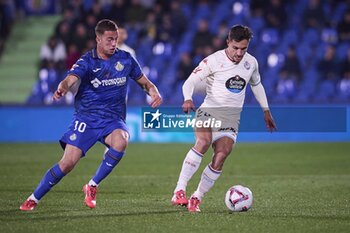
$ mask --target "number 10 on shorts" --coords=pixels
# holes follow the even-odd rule
[[[86,127],[86,123],[77,121],[75,121],[74,131],[77,131],[83,133],[85,131]]]

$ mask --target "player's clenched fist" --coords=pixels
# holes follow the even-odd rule
[[[67,94],[67,93],[73,85],[74,84],[76,83],[78,79],[77,76],[73,75],[68,75],[64,80],[59,83],[58,87],[53,96],[53,99],[56,101],[60,99],[62,97]]]
[[[67,91],[66,91],[62,88],[58,87],[58,88],[55,92],[53,96],[53,99],[57,101],[67,93]]]

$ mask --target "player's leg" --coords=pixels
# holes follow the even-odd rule
[[[234,140],[229,137],[221,137],[213,143],[214,154],[211,163],[206,167],[202,173],[200,182],[197,189],[191,197],[189,201],[188,210],[191,212],[198,212],[200,211],[199,207],[199,203],[201,203],[202,199],[207,192],[213,187],[216,181],[221,175],[222,169],[224,162],[229,155],[232,150],[234,144]]]
[[[74,146],[67,144],[65,148],[64,154],[61,160],[47,171],[38,185],[32,194],[28,198],[20,207],[20,209],[25,211],[29,210],[33,210],[39,201],[46,193],[50,191],[52,187],[56,185],[63,177],[71,171],[82,156],[82,151],[78,148]]]
[[[96,204],[96,198],[97,188],[101,181],[105,179],[112,171],[117,165],[124,156],[125,150],[128,144],[128,140],[129,136],[128,132],[122,129],[116,129],[105,138],[105,144],[109,145],[109,149],[104,153],[103,160],[100,165],[95,174],[89,182],[88,184],[84,185],[83,190],[85,194],[85,204],[91,208],[95,208]]]
[[[174,191],[174,194],[171,201],[175,205],[187,205],[188,201],[185,194],[187,185],[189,181],[198,169],[202,160],[203,156],[208,149],[211,144],[212,138],[211,129],[207,128],[195,129],[196,142],[194,146],[188,152],[183,162],[180,174],[177,183],[177,185]]]
[[[103,160],[95,175],[91,180],[90,186],[91,185],[93,185],[98,186],[101,181],[108,175],[119,162],[122,158],[124,156],[125,150],[128,144],[128,140],[129,136],[128,132],[121,129],[117,129],[107,136],[105,140],[106,144],[110,146],[110,148],[105,152]]]

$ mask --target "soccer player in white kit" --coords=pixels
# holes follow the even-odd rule
[[[240,25],[234,25],[229,32],[227,42],[227,48],[216,52],[203,59],[198,66],[192,73],[183,85],[184,102],[182,106],[184,112],[187,113],[195,109],[192,99],[193,92],[201,83],[206,82],[206,96],[203,103],[196,112],[196,119],[201,121],[213,118],[222,122],[220,128],[202,127],[194,127],[196,140],[195,144],[189,151],[185,157],[174,194],[171,201],[175,205],[186,205],[189,212],[200,212],[199,206],[204,196],[212,187],[222,172],[224,162],[230,153],[236,140],[238,129],[241,110],[244,102],[246,87],[249,82],[254,95],[263,110],[266,126],[270,132],[276,130],[276,125],[270,112],[267,99],[264,88],[261,82],[257,60],[253,56],[246,52],[253,32],[248,27]],[[208,150],[210,145],[212,145],[214,152],[211,163],[207,165],[202,173],[200,182],[196,190],[187,201],[186,190],[187,184],[199,167],[203,156]]]

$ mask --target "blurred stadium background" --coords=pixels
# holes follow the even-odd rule
[[[0,187],[0,232],[184,232],[337,232],[350,232],[349,184],[350,99],[350,0],[168,0],[0,0],[0,176],[3,181]],[[73,94],[58,103],[52,103],[52,94],[65,73],[81,54],[94,47],[93,27],[100,18],[111,18],[128,31],[128,37],[125,43],[135,50],[138,61],[149,78],[157,84],[164,99],[164,106],[182,106],[181,85],[199,61],[212,52],[224,47],[228,28],[234,24],[241,23],[250,26],[255,32],[248,51],[259,60],[262,78],[279,131],[272,134],[266,132],[261,110],[252,96],[251,90],[247,90],[246,107],[243,112],[239,142],[225,166],[224,172],[201,206],[203,212],[198,215],[187,214],[187,210],[170,206],[170,198],[184,157],[194,140],[193,133],[142,132],[141,107],[147,106],[146,97],[136,84],[131,83],[128,102],[129,106],[127,120],[132,140],[120,167],[100,186],[98,208],[89,210],[83,205],[81,187],[91,177],[100,161],[104,149],[101,144],[94,146],[69,176],[48,195],[33,213],[22,213],[17,208],[34,188],[47,168],[59,160],[62,152],[57,141],[66,130],[73,114]],[[223,201],[226,190],[233,184],[242,184],[251,188],[255,197],[253,209],[246,213],[228,214]],[[189,186],[188,192],[193,192],[201,174],[199,170]],[[212,150],[204,158],[200,170],[210,162]],[[195,99],[197,106],[202,96],[198,95]],[[48,40],[55,53],[48,46]]]
[[[0,104],[1,132],[0,141],[9,142],[18,142],[55,141],[67,127],[73,110],[73,95],[69,95],[58,103],[52,103],[52,93],[65,75],[66,70],[84,53],[94,47],[94,27],[97,21],[103,18],[110,18],[126,29],[128,34],[126,44],[135,50],[137,58],[146,75],[158,86],[164,98],[164,106],[180,106],[182,102],[181,86],[198,62],[209,54],[224,47],[227,31],[234,24],[245,24],[253,28],[254,36],[248,51],[258,59],[260,71],[269,101],[274,106],[311,108],[315,106],[329,108],[336,106],[345,108],[345,123],[349,124],[350,82],[350,2],[346,0],[284,0],[224,0],[220,1],[204,0],[173,0],[169,1],[155,0],[146,1],[142,0],[69,0],[52,1],[6,0],[0,2],[1,15],[0,62]],[[129,94],[129,117],[134,141],[193,141],[191,133],[181,137],[141,133],[139,128],[140,120],[139,107],[147,105],[145,94],[135,85],[131,84]],[[314,135],[279,134],[268,137],[267,141],[324,140],[339,141],[350,140],[349,129],[345,127],[346,132]],[[248,106],[258,106],[249,89],[245,100]],[[244,132],[240,139],[251,141],[262,141],[264,137],[256,135],[245,137]],[[316,117],[323,122],[338,121],[337,118],[330,119],[322,115]],[[197,104],[202,97],[199,95],[194,98]],[[47,132],[47,127],[56,128]],[[246,121],[254,121],[253,116]]]

